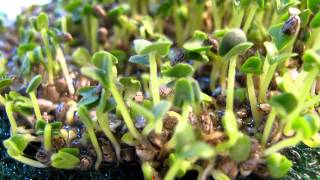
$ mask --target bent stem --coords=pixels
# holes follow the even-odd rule
[[[34,91],[33,91],[29,93],[29,95],[31,99],[35,114],[37,120],[38,120],[42,119],[42,117],[39,105],[38,104],[36,95]]]
[[[91,142],[96,152],[97,156],[97,158],[95,164],[95,168],[97,171],[102,161],[102,152],[101,150],[98,142],[93,128],[91,127],[87,127],[88,133],[91,140]]]
[[[141,134],[138,132],[134,125],[129,113],[125,104],[114,82],[110,82],[110,91],[114,98],[120,111],[124,121],[128,128],[128,129],[133,136],[138,140],[141,140],[142,138]]]
[[[109,125],[109,120],[107,114],[103,113],[101,110],[97,110],[97,119],[100,126],[102,130],[108,139],[109,139],[113,146],[115,150],[117,158],[117,165],[119,162],[121,157],[120,156],[120,150],[121,150],[120,146],[115,137],[111,131]]]
[[[272,126],[276,116],[276,112],[273,108],[270,113],[266,122],[266,124],[264,128],[263,134],[261,142],[263,147],[265,147],[266,144],[268,140],[268,138],[272,129]]]
[[[236,62],[237,58],[236,57],[232,57],[230,61],[228,74],[227,85],[227,91],[226,110],[228,110],[232,112],[233,110],[234,92],[235,75],[236,67]]]
[[[51,152],[52,146],[51,142],[52,138],[52,128],[50,123],[47,123],[44,130],[44,147],[45,151],[49,152],[50,150]]]
[[[71,95],[75,93],[75,90],[73,85],[73,81],[71,77],[70,76],[66,62],[66,61],[61,48],[58,46],[56,46],[56,57],[59,62],[63,72],[66,82],[67,82],[68,90]]]
[[[175,177],[179,170],[182,162],[182,159],[181,161],[178,157],[176,160],[171,166],[164,178],[164,180],[171,180],[175,179]]]
[[[156,55],[154,53],[150,53],[149,57],[150,59],[150,89],[153,100],[153,104],[155,105],[159,103],[160,101],[159,87],[157,74],[157,70]]]
[[[45,46],[45,50],[47,58],[48,75],[48,80],[49,84],[54,84],[54,80],[53,67],[53,58],[51,50],[49,43],[49,41],[46,29],[42,29],[41,32],[42,39]]]
[[[39,162],[32,159],[26,157],[22,155],[18,155],[20,156],[9,156],[16,160],[23,163],[33,167],[39,168],[43,168],[47,167],[47,166]]]
[[[273,145],[265,150],[263,154],[265,156],[267,156],[271,154],[279,151],[280,150],[285,148],[294,146],[299,143],[301,139],[301,135],[299,134],[298,134],[293,137],[283,140]]]
[[[6,103],[5,106],[6,113],[8,117],[10,124],[11,130],[11,134],[13,135],[17,134],[17,125],[16,120],[13,114],[13,103],[14,102],[10,101]]]
[[[5,106],[6,102],[5,98],[0,94],[0,105],[1,103],[4,107]]]
[[[255,123],[255,127],[258,127],[260,123],[260,116],[257,110],[257,100],[256,98],[254,85],[253,78],[253,74],[249,73],[248,75],[247,73],[247,87],[249,100],[252,113]]]

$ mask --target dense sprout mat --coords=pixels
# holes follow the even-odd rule
[[[143,0],[139,1],[91,0],[65,0],[52,2],[44,6],[35,6],[25,9],[10,26],[5,24],[5,15],[1,15],[0,32],[0,64],[1,148],[1,174],[3,178],[32,179],[88,178],[93,179],[159,179],[170,180],[177,179],[267,179],[271,178],[298,179],[314,179],[319,177],[318,149],[320,145],[320,107],[320,0],[314,0],[206,0]]]

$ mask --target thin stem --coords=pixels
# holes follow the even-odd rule
[[[228,110],[232,112],[233,110],[234,92],[235,75],[236,67],[236,62],[237,58],[236,57],[232,57],[230,61],[228,73],[227,91],[226,110]]]
[[[268,140],[270,134],[272,130],[272,126],[276,116],[276,112],[273,108],[268,116],[268,118],[265,125],[262,138],[261,142],[262,146],[265,146]]]
[[[226,79],[228,66],[228,62],[226,61],[222,61],[220,76],[220,85],[222,90],[224,91],[226,88]]]
[[[16,120],[13,114],[13,103],[14,102],[10,101],[6,103],[5,106],[6,113],[8,117],[10,124],[11,130],[11,134],[13,135],[17,134],[17,125]]]
[[[186,122],[188,121],[189,113],[190,109],[189,111],[189,107],[188,103],[184,103],[182,107],[182,120]]]
[[[141,140],[142,138],[141,134],[137,130],[134,125],[127,108],[122,98],[122,97],[117,89],[116,85],[115,85],[113,81],[112,83],[111,81],[109,90],[110,88],[111,93],[113,96],[122,115],[124,121],[128,128],[130,132],[137,140]]]
[[[96,152],[97,156],[97,158],[95,164],[95,168],[97,171],[102,161],[102,152],[101,150],[95,134],[93,127],[86,127],[88,128],[87,131],[89,135],[91,142]]]
[[[43,119],[42,118],[42,117],[39,105],[38,104],[36,95],[34,91],[33,91],[29,93],[30,99],[31,99],[35,114],[37,120]]]
[[[65,16],[60,19],[62,19],[61,22],[61,28],[63,32],[68,32],[67,25],[67,16]],[[65,46],[65,51],[69,53],[70,52],[70,48],[68,43],[66,43]]]
[[[255,91],[253,79],[253,74],[249,73],[248,75],[247,73],[247,87],[249,100],[252,113],[255,123],[255,127],[258,127],[260,123],[260,116],[257,110],[257,101]]]
[[[265,156],[267,156],[271,154],[279,151],[280,150],[285,148],[294,146],[299,143],[301,139],[301,135],[298,134],[293,137],[283,140],[273,145],[265,150],[263,154]]]
[[[29,165],[33,167],[39,168],[43,168],[47,167],[47,166],[39,162],[32,159],[26,157],[22,155],[18,155],[20,156],[10,156],[14,159],[25,164]]]
[[[52,128],[50,123],[47,123],[44,130],[44,147],[45,151],[50,152],[52,148],[51,139],[52,141]]]
[[[97,42],[97,33],[98,21],[96,17],[92,16],[90,16],[89,19],[91,27],[90,30],[91,49],[92,53],[96,52],[97,50],[98,45]]]
[[[216,0],[211,0],[212,8],[212,14],[214,22],[215,30],[221,29],[221,18],[219,14],[218,9],[216,4]]]
[[[51,50],[49,43],[49,41],[46,29],[42,29],[41,32],[42,39],[45,46],[46,56],[47,56],[48,74],[48,80],[49,84],[54,84],[54,80],[53,67],[54,69],[53,64],[53,58]]]
[[[1,103],[4,107],[5,106],[6,102],[5,98],[0,94],[0,105]]]
[[[178,172],[180,168],[182,161],[180,159],[176,159],[176,160],[170,168],[164,178],[164,180],[174,180],[176,175]]]
[[[56,46],[56,58],[59,62],[63,72],[65,79],[67,83],[69,94],[73,95],[75,92],[74,86],[73,85],[73,81],[69,73],[66,61],[61,48],[58,46]]]
[[[277,63],[273,64],[269,67],[267,72],[266,74],[262,80],[263,82],[261,84],[262,86],[260,87],[259,94],[259,102],[261,103],[266,102],[267,99],[266,98],[267,92],[269,85],[270,84],[277,67]]]
[[[119,163],[121,157],[120,156],[120,148],[121,150],[119,143],[118,144],[117,140],[110,129],[109,125],[109,121],[108,116],[107,114],[102,112],[101,110],[97,110],[97,119],[100,126],[102,130],[106,136],[110,141],[112,143],[116,153],[117,159],[117,163]]]
[[[153,100],[153,104],[155,105],[159,103],[160,101],[159,87],[157,74],[157,70],[156,55],[154,53],[150,53],[149,57],[150,59],[150,92],[152,96]]]
[[[244,25],[243,30],[246,34],[247,33],[251,25],[254,18],[254,16],[258,7],[255,3],[254,6],[253,4],[251,8],[249,8],[249,10],[248,15]]]
[[[218,77],[219,68],[220,69],[222,65],[222,63],[221,59],[217,58],[216,59],[214,55],[212,55],[212,58],[215,58],[215,63],[212,62],[211,65],[212,63],[212,70],[210,74],[210,89],[212,92],[215,88],[216,86],[216,82]]]

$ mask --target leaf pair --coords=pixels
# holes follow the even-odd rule
[[[181,107],[186,103],[190,105],[195,105],[201,102],[201,91],[199,85],[195,80],[191,79],[183,78],[181,78],[177,80],[176,85],[174,98],[173,103],[176,107]]]
[[[79,93],[82,97],[78,103],[77,102],[77,106],[81,106],[82,105],[87,106],[91,106],[97,103],[99,99],[99,95],[97,93],[97,88],[94,86],[89,86],[85,87],[81,87],[79,90]]]
[[[149,65],[149,55],[150,53],[154,53],[160,56],[165,56],[169,54],[170,48],[170,46],[173,44],[169,41],[159,40],[155,42],[151,42],[143,39],[136,39],[138,40],[134,40],[134,49],[137,54],[138,55],[131,56],[129,60],[129,62],[142,65]]]
[[[42,120],[37,120],[35,128],[37,136],[38,135],[43,135],[45,130],[45,128],[48,124],[48,123],[41,119]],[[58,121],[57,121],[50,123],[51,127],[51,134],[55,136],[55,135],[59,135],[60,131],[60,129],[62,126],[62,122]]]
[[[94,67],[83,67],[81,70],[82,73],[87,76],[99,82],[105,87],[109,87],[110,85],[110,81],[114,80],[113,79],[113,65],[117,63],[118,62],[117,58],[110,53],[104,51],[100,51],[100,52],[95,53],[93,57],[92,58],[92,63],[96,66]]]
[[[7,153],[11,156],[17,156],[25,154],[23,152],[28,145],[29,141],[26,137],[26,136],[19,134],[17,134],[10,137],[10,138],[3,141],[3,143],[6,149],[7,149]]]
[[[77,148],[61,148],[58,153],[53,154],[51,157],[51,165],[56,168],[61,169],[73,169],[79,165],[80,164],[79,153],[79,149]]]

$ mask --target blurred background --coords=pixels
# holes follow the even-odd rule
[[[21,11],[22,9],[32,5],[40,5],[45,4],[51,1],[52,0],[0,0],[0,14],[7,16],[8,20],[15,20],[16,15],[18,15]]]

